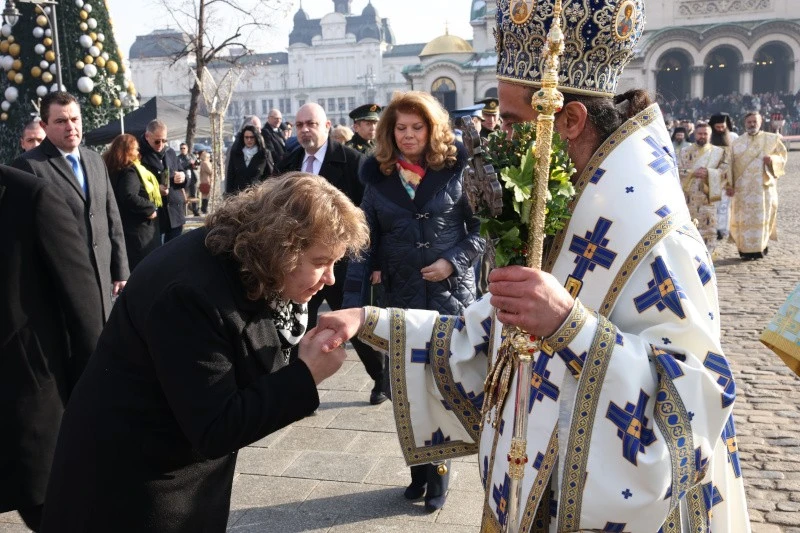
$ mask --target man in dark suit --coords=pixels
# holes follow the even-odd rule
[[[272,155],[273,161],[277,164],[283,157],[286,152],[285,140],[283,131],[280,127],[282,122],[282,115],[280,110],[276,109],[271,109],[267,117],[265,126],[261,130],[267,149]]]
[[[74,216],[58,187],[48,181],[9,167],[0,166],[0,247],[0,334],[0,417],[4,437],[0,441],[0,513],[17,509],[29,528],[38,531],[42,506],[63,411],[72,390],[96,345],[104,320],[101,296],[84,239],[75,229]]]
[[[163,204],[159,209],[159,219],[163,241],[165,243],[181,235],[186,218],[185,214],[186,196],[184,190],[186,183],[186,178],[175,151],[168,146],[167,129],[166,123],[154,118],[148,125],[145,132],[139,140],[141,164],[156,176],[161,184],[160,188],[163,199]]]
[[[77,230],[87,243],[90,259],[95,271],[96,282],[101,291],[104,317],[109,317],[113,299],[123,288],[129,275],[129,270],[123,231],[117,204],[104,162],[96,152],[79,146],[82,138],[82,125],[80,108],[75,97],[65,92],[51,92],[41,100],[41,125],[46,134],[45,140],[37,147],[23,154],[13,162],[12,166],[49,180],[70,207],[77,223]]]
[[[315,103],[307,103],[297,111],[295,128],[299,145],[295,150],[286,154],[281,162],[276,165],[276,173],[280,174],[291,171],[301,171],[322,176],[345,194],[356,205],[360,204],[363,194],[363,186],[358,177],[358,172],[364,156],[360,153],[329,138],[330,122],[321,106]],[[348,263],[345,257],[334,266],[335,283],[320,290],[308,303],[309,320],[308,325],[309,330],[316,325],[318,311],[323,301],[327,301],[331,309],[336,310],[341,309],[342,305],[344,284]],[[388,399],[383,390],[383,378],[384,368],[382,355],[357,339],[353,339],[352,343],[370,376],[376,382],[370,397],[370,403],[376,405]]]

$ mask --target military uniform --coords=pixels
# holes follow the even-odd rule
[[[480,113],[484,116],[491,115],[495,117],[499,117],[499,99],[492,97],[477,101],[476,104],[485,104]],[[481,126],[480,133],[481,138],[487,138],[492,133],[500,129],[499,125],[497,125],[493,128],[486,128],[485,123]]]
[[[354,109],[349,113],[349,117],[353,120],[354,124],[360,121],[372,121],[377,122],[382,108],[376,104],[372,103],[368,103]],[[345,145],[358,151],[366,155],[371,155],[374,150],[375,146],[374,140],[366,140],[356,131],[353,136]]]

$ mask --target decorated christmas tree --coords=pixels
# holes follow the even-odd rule
[[[8,163],[20,153],[18,139],[24,125],[38,115],[38,101],[49,91],[57,89],[56,43],[60,51],[63,89],[77,97],[81,105],[84,133],[116,119],[134,103],[135,89],[133,84],[125,79],[122,54],[115,41],[111,20],[105,0],[63,0],[57,5],[52,7],[51,2],[15,3],[20,15],[15,26],[4,22],[0,31],[0,65],[2,72],[0,79],[0,162]],[[52,31],[53,9],[57,9],[56,16],[58,44]]]

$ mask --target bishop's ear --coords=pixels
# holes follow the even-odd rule
[[[587,109],[581,102],[573,101],[566,104],[562,110],[556,117],[557,130],[562,137],[570,141],[574,140],[583,133],[587,121],[588,113]]]

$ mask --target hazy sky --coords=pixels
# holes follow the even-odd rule
[[[472,0],[371,0],[381,18],[388,18],[398,43],[427,42],[444,33],[447,25],[450,33],[468,40],[472,38],[472,28],[469,23]],[[126,58],[137,35],[147,34],[156,29],[169,26],[172,21],[155,0],[107,0],[113,22],[116,39]],[[288,36],[292,26],[292,17],[299,7],[300,0],[283,0],[292,2],[286,16],[276,18],[274,31],[265,33],[252,47],[259,52],[284,51],[288,45]],[[303,8],[310,18],[319,18],[334,11],[334,0],[302,0]],[[351,11],[359,15],[369,0],[352,0]]]

